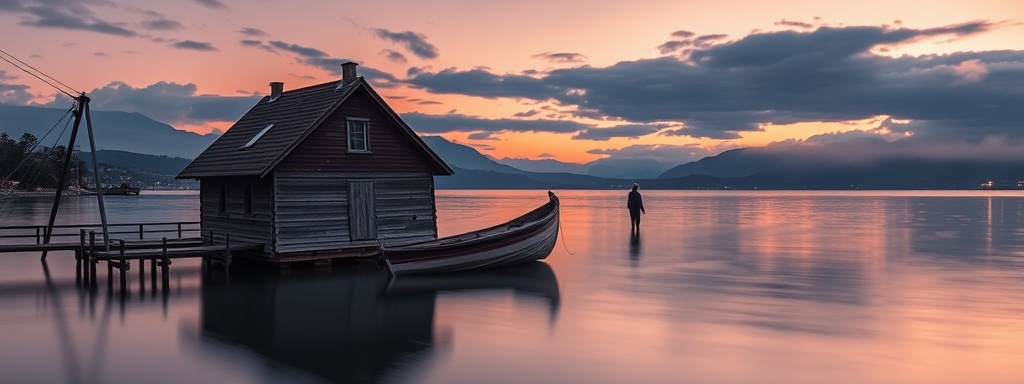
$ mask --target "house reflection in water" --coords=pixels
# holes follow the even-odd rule
[[[559,306],[559,292],[556,278],[550,267],[541,261],[521,266],[484,271],[441,275],[391,277],[370,265],[351,265],[330,269],[253,270],[237,271],[233,267],[231,279],[206,279],[202,295],[202,332],[204,340],[238,346],[255,352],[274,362],[335,382],[373,382],[416,374],[415,369],[427,366],[436,349],[451,345],[450,340],[434,338],[435,299],[438,292],[466,290],[513,290],[516,294],[543,297],[549,306],[550,321],[555,322]]]

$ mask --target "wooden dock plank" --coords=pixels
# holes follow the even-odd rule
[[[76,250],[81,249],[81,245],[78,241],[73,243],[60,243],[38,244],[0,244],[0,253],[27,252],[47,251]]]
[[[84,247],[80,242],[52,242],[54,243],[42,244],[29,243],[25,244],[0,244],[0,253],[27,252],[56,251],[67,251],[88,250],[89,246],[87,243]],[[196,237],[197,238],[181,238],[167,239],[167,244],[168,248],[176,248],[200,246],[204,244],[204,239]],[[126,249],[149,248],[158,247],[162,246],[162,240],[134,240],[125,242]],[[111,249],[117,249],[118,245],[112,242]],[[102,243],[98,243],[95,248],[102,249]]]
[[[219,254],[229,250],[233,252],[255,251],[264,249],[263,244],[233,244],[229,247],[222,244],[218,245],[209,245],[172,248],[168,247],[167,252],[168,258],[192,258],[212,254]],[[164,254],[163,248],[132,249],[126,246],[123,257],[128,260],[162,258]],[[92,257],[97,260],[115,260],[123,258],[121,251],[98,251],[90,253]]]

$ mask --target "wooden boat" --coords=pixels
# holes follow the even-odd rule
[[[106,187],[102,188],[102,195],[139,195],[141,188],[139,187],[133,187],[123,182],[120,186],[114,187]],[[82,194],[90,194],[95,195],[97,190],[89,188],[83,187],[81,189]]]
[[[559,201],[557,196],[549,191],[549,202],[523,215],[503,224],[472,232],[428,241],[397,246],[382,245],[382,256],[390,271],[395,275],[450,272],[482,268],[490,268],[514,265],[546,258],[554,248],[559,228]]]

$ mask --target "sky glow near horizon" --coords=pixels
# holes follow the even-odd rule
[[[937,148],[1009,152],[1024,140],[1024,1],[935,1],[922,8],[917,1],[663,1],[604,2],[582,1],[522,1],[511,3],[460,1],[356,3],[304,0],[290,2],[202,0],[176,2],[105,0],[0,1],[1,49],[92,97],[92,109],[138,112],[175,127],[203,133],[226,129],[268,91],[270,81],[284,81],[286,90],[337,80],[342,61],[358,61],[359,71],[414,130],[470,145],[495,158],[547,158],[580,163],[605,157],[650,158],[672,163],[690,162],[731,148],[785,144],[809,145],[853,140],[883,145],[899,140],[901,151],[934,154]],[[0,68],[0,104],[66,107],[71,103],[52,88],[3,62]]]

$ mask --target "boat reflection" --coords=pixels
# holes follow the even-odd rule
[[[202,333],[204,341],[232,345],[253,351],[275,363],[309,373],[331,382],[377,382],[390,379],[415,377],[417,370],[428,366],[437,349],[445,349],[452,344],[446,333],[436,336],[434,330],[436,294],[449,291],[512,289],[517,296],[542,297],[547,301],[551,322],[555,320],[560,303],[557,281],[551,267],[540,261],[519,266],[486,271],[427,276],[405,276],[394,278],[370,265],[346,265],[330,269],[254,270],[239,271],[233,266],[231,279],[211,278],[204,282],[202,297]]]

